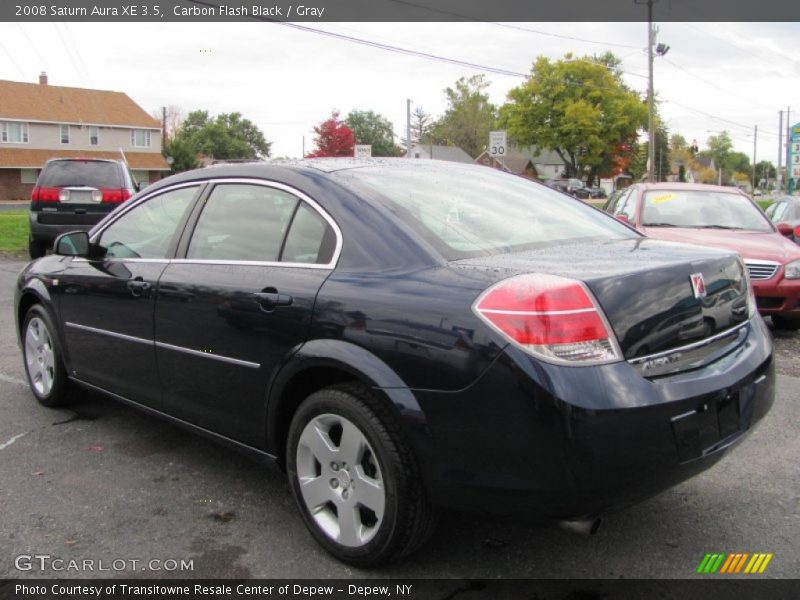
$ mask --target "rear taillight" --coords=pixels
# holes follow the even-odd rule
[[[103,203],[120,203],[128,200],[131,196],[129,190],[125,189],[107,189],[105,188],[101,190]]]
[[[615,338],[604,316],[588,288],[580,281],[552,275],[530,274],[515,277],[502,281],[490,288],[479,297],[473,308],[476,314],[516,345],[528,352],[549,362],[576,365],[609,363],[621,360],[622,355]]]
[[[58,202],[60,198],[60,191],[58,188],[42,187],[33,187],[31,198],[32,201],[49,202]]]

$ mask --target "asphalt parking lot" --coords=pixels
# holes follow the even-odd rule
[[[643,504],[605,518],[598,534],[592,538],[501,519],[447,513],[432,541],[415,556],[377,572],[363,572],[338,563],[323,552],[305,530],[280,471],[250,462],[239,454],[92,393],[70,409],[51,410],[39,406],[28,391],[14,332],[11,306],[14,282],[23,262],[6,261],[0,263],[0,501],[0,578],[35,577],[157,577],[170,576],[246,578],[371,577],[496,579],[522,577],[571,578],[690,578],[706,552],[769,552],[775,555],[763,577],[796,577],[800,570],[796,541],[800,535],[800,373],[797,361],[800,334],[782,335],[778,340],[778,396],[773,410],[755,432],[715,468]],[[53,558],[127,562],[121,571],[94,572],[17,570],[19,555],[49,555]],[[191,571],[165,571],[172,561],[193,561]],[[141,571],[150,560],[161,560],[161,571]]]

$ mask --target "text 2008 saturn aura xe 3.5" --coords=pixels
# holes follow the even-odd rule
[[[414,551],[432,531],[437,507],[465,509],[589,525],[601,514],[651,496],[712,466],[768,412],[775,395],[770,335],[756,311],[743,262],[732,252],[648,239],[602,212],[531,181],[482,167],[432,161],[332,159],[282,163],[223,165],[177,175],[147,189],[90,230],[60,236],[55,254],[31,263],[19,277],[16,299],[18,330],[32,393],[46,406],[65,402],[76,387],[94,389],[259,456],[275,459],[285,470],[301,516],[317,541],[334,556],[357,565],[374,565]]]

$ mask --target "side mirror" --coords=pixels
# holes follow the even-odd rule
[[[90,245],[88,232],[82,231],[76,231],[63,234],[57,237],[54,243],[55,254],[62,256],[88,257]]]
[[[793,230],[791,226],[784,222],[782,222],[775,225],[779,233],[785,236],[789,237],[793,235]]]
[[[616,219],[623,223],[628,224],[626,225],[631,225],[629,218],[625,215],[621,214],[615,216]]]

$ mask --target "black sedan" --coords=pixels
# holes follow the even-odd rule
[[[374,565],[413,552],[431,533],[439,507],[507,514],[594,531],[599,515],[651,496],[713,465],[767,413],[775,397],[771,337],[755,308],[742,261],[733,253],[647,239],[606,214],[537,183],[489,169],[433,161],[326,159],[297,162],[219,166],[177,175],[147,189],[91,230],[61,235],[54,254],[29,264],[19,278],[15,305],[20,342],[32,392],[44,406],[66,403],[78,388],[96,390],[284,468],[301,516],[318,542],[334,556],[360,566]]]

